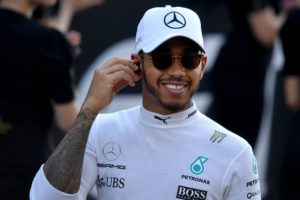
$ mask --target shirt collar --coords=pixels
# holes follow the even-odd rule
[[[193,105],[189,108],[183,111],[176,113],[165,115],[160,114],[146,110],[142,105],[140,111],[140,116],[141,122],[147,125],[152,126],[172,127],[189,123],[194,120],[195,120],[195,117],[198,112],[195,102],[193,102]]]

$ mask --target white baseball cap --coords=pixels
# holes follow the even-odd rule
[[[164,6],[166,7],[158,7],[152,8],[146,11],[146,12],[140,21],[137,28],[136,39],[136,54],[142,49],[146,54],[152,51],[164,42],[174,37],[181,36],[189,39],[195,42],[205,52],[202,32],[200,19],[198,15],[193,11],[187,8],[181,7],[173,7],[169,5]]]

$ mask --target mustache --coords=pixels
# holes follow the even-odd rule
[[[175,83],[180,84],[191,85],[192,83],[191,81],[183,78],[178,77],[180,78],[169,77],[171,78],[163,78],[158,80],[158,83]]]

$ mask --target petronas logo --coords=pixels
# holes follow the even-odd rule
[[[257,163],[257,161],[254,155],[253,156],[253,172],[254,174],[258,174]]]
[[[204,170],[204,164],[208,159],[208,158],[201,156],[200,156],[190,165],[190,169],[192,173],[197,175],[201,174]]]

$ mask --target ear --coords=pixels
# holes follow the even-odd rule
[[[139,70],[135,72],[141,76],[142,75],[141,70],[142,70],[142,66],[141,61],[142,61],[141,56],[140,56],[137,54],[131,54],[131,60],[133,60],[133,61],[139,68]]]
[[[141,57],[137,54],[131,54],[131,60],[132,60],[136,63],[140,63],[141,61]]]
[[[207,56],[206,55],[202,55],[200,62],[200,66],[201,70],[200,72],[199,79],[200,81],[203,77],[207,61]]]
[[[142,59],[141,59],[140,55],[136,54],[131,54],[131,60],[133,60],[135,64],[136,64],[140,67],[141,67],[141,63]]]

